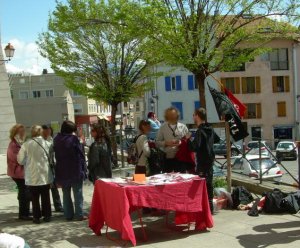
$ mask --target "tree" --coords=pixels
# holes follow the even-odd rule
[[[143,3],[148,8],[147,15],[141,23],[149,32],[149,36],[157,43],[157,49],[166,63],[183,66],[195,75],[195,80],[198,85],[201,106],[206,107],[205,90],[205,78],[210,74],[219,71],[233,70],[252,59],[259,54],[266,51],[266,44],[273,39],[277,37],[282,37],[293,36],[295,29],[286,22],[280,22],[275,20],[281,17],[283,21],[291,21],[299,16],[294,13],[300,7],[296,0],[287,1],[277,0],[210,0],[144,0]]]
[[[155,76],[149,68],[156,63],[158,57],[153,54],[156,49],[151,49],[151,42],[143,32],[137,32],[137,20],[135,19],[143,10],[139,5],[133,1],[119,0],[67,0],[66,3],[58,2],[56,8],[49,16],[48,31],[40,34],[38,44],[42,55],[50,60],[51,66],[56,74],[64,78],[68,87],[82,94],[98,101],[111,105],[111,129],[115,161],[117,157],[116,134],[116,116],[118,105],[124,101],[128,101],[133,97],[140,96],[152,86],[149,80],[144,80],[146,77]]]

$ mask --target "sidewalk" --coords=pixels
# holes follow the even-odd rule
[[[208,232],[202,233],[192,231],[188,232],[186,231],[172,230],[165,226],[165,221],[163,217],[144,217],[149,242],[145,242],[141,241],[142,235],[136,216],[133,216],[133,221],[138,242],[138,247],[151,248],[178,247],[183,248],[216,247],[227,248],[243,247],[247,248],[262,247],[299,247],[300,243],[300,215],[261,215],[258,217],[249,217],[246,212],[223,210],[214,216],[215,223],[215,227]],[[49,248],[97,247],[117,247],[117,244],[106,239],[105,235],[99,237],[94,235],[88,227],[87,221],[81,222],[66,222],[61,214],[54,213],[53,221],[52,222],[39,225],[35,225],[30,222],[24,222],[17,220],[17,203],[15,186],[11,179],[5,176],[6,166],[5,157],[0,155],[0,230],[10,233],[18,235],[26,239],[32,248],[37,248],[42,247]],[[88,210],[91,201],[93,190],[93,186],[87,183],[84,187],[85,206]],[[110,230],[112,236],[117,237],[116,231]],[[127,246],[132,247],[128,242]]]

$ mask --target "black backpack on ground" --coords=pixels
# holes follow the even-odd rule
[[[150,156],[148,157],[148,161],[149,175],[151,175],[160,174],[162,171],[165,165],[165,162],[166,156],[165,152],[158,148],[150,148]]]
[[[294,193],[290,193],[289,195],[282,199],[281,204],[281,208],[285,210],[287,212],[291,214],[295,214],[299,212],[300,208],[300,191],[298,191]]]
[[[251,193],[244,187],[242,186],[238,186],[233,190],[232,194],[233,208],[236,209],[237,209],[238,206],[242,204],[242,205],[246,205],[252,202],[253,201],[253,197]]]
[[[288,195],[282,192],[282,191],[278,189],[274,189],[274,190],[263,194],[264,197],[265,195],[265,204],[263,210],[267,213],[282,213],[286,211],[281,205],[282,200]]]

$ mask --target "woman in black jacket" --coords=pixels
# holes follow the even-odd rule
[[[88,156],[88,160],[89,180],[93,182],[99,178],[112,178],[112,155],[111,142],[106,130],[102,125],[98,124],[93,124],[91,134],[95,141],[93,143],[90,148]]]

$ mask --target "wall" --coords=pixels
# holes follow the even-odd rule
[[[9,83],[7,74],[4,62],[0,62],[0,100],[1,98],[0,105],[0,154],[4,154],[6,153],[9,141],[8,136],[9,138],[9,131],[12,126],[16,123],[15,116],[9,87]],[[2,47],[0,41],[0,60],[4,59]]]

